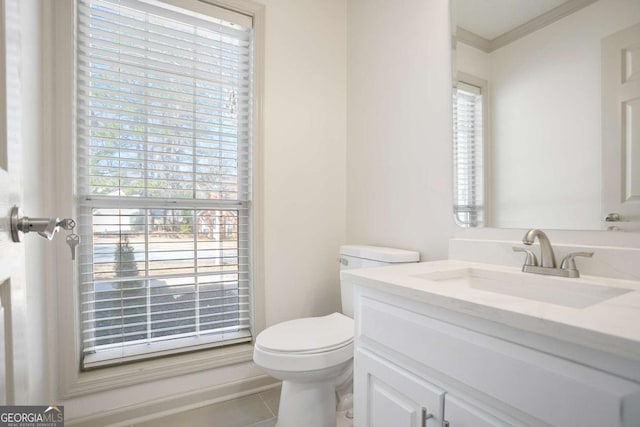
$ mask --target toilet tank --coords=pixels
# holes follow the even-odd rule
[[[344,245],[340,247],[340,270],[359,268],[379,267],[404,263],[418,262],[420,257],[419,252],[400,249],[383,247],[359,245]],[[353,286],[349,283],[345,283],[341,281],[341,294],[342,310],[343,314],[353,318],[354,307]]]

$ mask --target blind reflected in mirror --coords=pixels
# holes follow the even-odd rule
[[[458,79],[453,91],[453,128],[454,188],[454,215],[456,223],[462,227],[479,227],[484,225],[484,159],[483,116],[483,101],[482,88]]]

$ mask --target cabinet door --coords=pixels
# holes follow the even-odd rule
[[[444,399],[444,391],[388,361],[362,349],[358,349],[355,354],[354,391],[354,426],[359,427],[435,427],[442,425],[442,414]]]
[[[450,427],[498,427],[525,426],[510,418],[505,420],[505,416],[497,414],[494,411],[487,408],[481,409],[480,406],[473,405],[451,394],[447,394],[445,398],[444,413],[445,426]]]

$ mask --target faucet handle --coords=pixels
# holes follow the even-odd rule
[[[515,246],[511,248],[515,252],[522,252],[526,253],[526,256],[524,264],[526,266],[538,266],[538,261],[536,255],[531,251],[527,249],[520,247]]]
[[[560,268],[567,270],[573,270],[577,271],[577,269],[574,258],[579,256],[584,257],[591,257],[595,254],[592,252],[577,252],[573,253],[570,253],[563,258]]]

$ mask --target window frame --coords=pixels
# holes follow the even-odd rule
[[[491,200],[491,149],[490,108],[491,102],[489,81],[464,72],[458,71],[453,82],[452,90],[456,89],[458,82],[478,88],[482,97],[482,122],[483,130],[482,134],[483,140],[483,149],[482,153],[483,157],[483,220],[480,225],[472,226],[459,222],[454,210],[453,215],[454,221],[457,226],[464,228],[481,228],[490,226],[492,214],[491,209],[492,204]],[[455,135],[452,135],[452,162],[454,157],[453,149],[455,149]],[[457,191],[454,186],[453,190],[454,198]],[[452,185],[455,185],[455,177],[453,177]],[[455,164],[452,164],[454,172],[455,172]]]
[[[69,261],[69,249],[64,243],[64,239],[57,239],[55,253],[48,257],[47,263],[53,274],[55,289],[51,294],[51,304],[55,326],[48,332],[53,342],[52,366],[56,366],[57,376],[52,376],[52,391],[55,396],[66,398],[229,365],[252,360],[253,342],[220,347],[106,367],[84,372],[80,370],[81,358],[79,296],[77,285],[78,267]],[[43,90],[46,95],[43,108],[45,117],[44,132],[52,136],[54,142],[46,149],[56,167],[51,167],[50,195],[46,201],[50,210],[65,216],[76,216],[78,212],[75,202],[76,195],[75,156],[75,63],[77,6],[75,0],[57,0],[54,6],[47,2],[43,5],[43,69],[51,68],[53,73],[44,73]],[[251,327],[253,340],[264,327],[264,285],[262,213],[263,209],[262,162],[264,70],[264,40],[265,6],[249,0],[159,0],[165,3],[186,7],[203,8],[203,2],[251,16],[254,28],[253,113],[252,151],[253,167],[250,184],[252,188],[251,214],[249,226],[252,237],[250,247],[252,284],[250,298],[253,309]]]
[[[251,114],[253,54],[253,24],[251,18],[211,5],[204,5],[199,14],[149,0],[77,0],[78,9],[76,66],[77,140],[78,233],[82,239],[77,251],[82,302],[84,344],[82,370],[189,351],[250,341],[250,235],[248,225],[251,213]],[[168,229],[181,234],[181,251],[173,254],[185,263],[168,275],[154,259],[154,247],[164,240],[149,222],[155,212],[172,216],[186,214],[193,224],[189,231]],[[224,107],[211,100],[222,89],[216,80],[225,78],[225,68],[201,63],[200,58],[211,59],[221,53],[229,61],[238,56],[243,60],[249,59],[251,67],[232,70],[239,92],[240,112],[233,118],[226,116]],[[114,237],[120,240],[132,237],[132,246],[142,258],[132,266],[137,271],[124,273],[120,295],[115,295],[109,271],[101,269],[119,268],[95,253],[95,245],[111,248]],[[237,313],[237,330],[215,331],[216,325],[201,325],[217,311],[201,305],[201,298],[220,295],[218,285],[236,292],[237,306],[227,308]],[[216,173],[194,166],[214,155],[219,163],[227,156],[214,148],[220,144],[235,146],[235,165],[222,164],[232,168],[237,179],[231,186],[200,187],[199,181]],[[198,212],[223,215],[235,213],[234,237],[225,239],[228,229],[220,230],[220,243],[215,243],[198,233]],[[195,255],[194,251],[224,247],[235,252],[236,265],[225,273]],[[109,83],[119,69],[129,81],[139,79],[132,76],[144,72],[145,77],[124,86],[135,88],[133,97],[120,102],[122,86]],[[166,96],[168,102],[195,112],[188,119],[178,114],[163,114],[155,102]],[[233,143],[220,134],[205,136],[199,126],[237,126]],[[131,150],[144,150],[130,163],[116,163],[122,153],[118,147],[113,153],[110,142],[123,143]],[[198,50],[197,43],[215,42],[221,33],[223,38],[221,51],[205,49],[192,59],[181,48]],[[109,172],[105,181],[97,175],[103,167],[112,173],[113,168],[134,173],[135,179],[114,179]],[[162,80],[163,76],[200,89],[185,95]],[[166,38],[160,34],[173,21],[185,22],[187,34],[177,30]],[[152,40],[147,45],[152,54],[149,60],[148,52],[139,59],[135,40],[146,40],[148,33]],[[159,71],[157,61],[183,61],[186,67]],[[121,37],[124,41],[116,47],[125,51],[122,62],[111,53],[111,44]],[[148,28],[129,33],[130,22],[142,23],[148,21]],[[101,313],[112,315],[114,309],[125,317],[104,322]],[[183,302],[167,302],[167,292],[177,292]],[[224,17],[239,25],[235,29],[217,22]],[[224,45],[224,36],[240,42],[232,54],[233,45]],[[222,125],[209,124],[213,114],[221,114]],[[161,49],[166,41],[179,43],[176,48]],[[206,76],[201,68],[214,68],[214,75]],[[133,214],[142,227],[128,225],[131,220]],[[114,123],[118,135],[106,135]],[[101,75],[102,67],[110,64],[114,68]],[[137,290],[126,290],[130,279]],[[164,158],[166,150],[179,156]],[[169,141],[162,134],[169,125]],[[228,280],[225,275],[237,276],[235,283]],[[188,172],[182,169],[186,162],[193,169]],[[114,108],[120,108],[118,117],[111,115]],[[151,82],[153,97],[146,96]],[[101,302],[105,295],[114,302]],[[109,332],[106,341],[100,330]],[[190,131],[180,127],[191,124]],[[190,264],[184,257],[193,256]],[[94,25],[102,29],[93,33]],[[197,35],[189,33],[199,27]],[[229,239],[232,246],[222,244]]]

